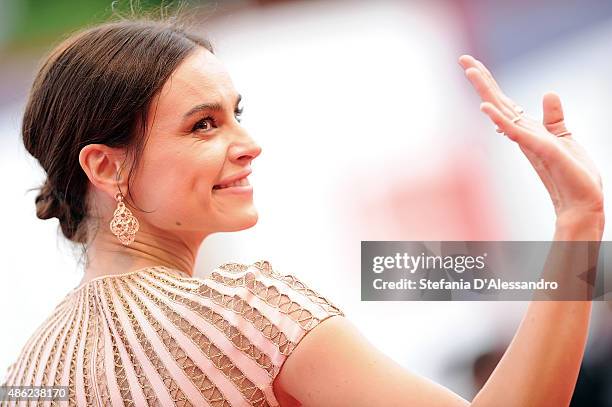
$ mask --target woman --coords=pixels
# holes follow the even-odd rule
[[[258,221],[248,180],[251,162],[260,154],[260,148],[240,125],[240,95],[207,41],[166,22],[126,20],[99,25],[68,38],[53,51],[40,69],[29,96],[22,127],[24,145],[46,171],[48,178],[36,200],[39,218],[57,217],[66,238],[86,245],[86,268],[81,284],[71,291],[28,342],[7,373],[5,385],[66,385],[70,404],[154,405],[361,406],[393,405],[436,406],[560,406],[569,404],[585,345],[591,301],[532,302],[513,341],[488,382],[471,403],[438,384],[408,372],[371,345],[346,318],[340,309],[292,276],[279,273],[265,259],[251,264],[230,263],[219,266],[206,280],[192,277],[196,253],[203,239],[212,233],[243,230]],[[604,222],[602,188],[599,174],[565,128],[559,99],[551,93],[544,98],[544,125],[522,115],[522,110],[503,94],[484,65],[469,56],[462,56],[460,63],[483,100],[482,110],[527,155],[549,191],[557,212],[556,240],[601,240]]]

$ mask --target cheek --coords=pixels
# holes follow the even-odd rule
[[[184,170],[190,174],[190,178],[187,188],[200,205],[209,205],[211,200],[212,192],[213,187],[221,175],[223,161],[216,160],[212,157],[200,157],[193,161],[193,166]]]
[[[166,146],[150,152],[148,159],[144,162],[142,174],[143,191],[147,196],[146,201],[156,208],[167,207],[164,209],[176,212],[189,212],[195,208],[201,211],[203,206],[210,206],[212,188],[221,175],[225,157],[225,151],[223,146],[212,142],[197,141],[184,143],[183,145]]]

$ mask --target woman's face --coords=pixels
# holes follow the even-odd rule
[[[253,191],[246,176],[251,172],[251,161],[260,154],[261,150],[240,124],[240,97],[223,65],[215,55],[203,48],[199,49],[181,63],[153,101],[149,113],[149,136],[138,171],[132,186],[132,194],[135,202],[142,209],[151,213],[136,212],[135,216],[140,219],[143,215],[151,226],[167,231],[204,233],[206,235],[217,232],[241,230],[253,226],[257,221],[258,215],[253,203]],[[239,186],[217,187],[239,177]]]

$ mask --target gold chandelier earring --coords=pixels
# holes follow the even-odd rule
[[[135,235],[139,228],[139,223],[136,217],[134,217],[131,211],[124,205],[122,192],[118,192],[115,196],[117,203],[117,208],[115,209],[113,217],[110,223],[110,230],[119,240],[122,244],[126,246],[132,243],[135,239]]]

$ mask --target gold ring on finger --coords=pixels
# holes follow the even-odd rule
[[[524,109],[520,106],[518,106],[518,105],[514,107],[519,111],[515,112],[517,113],[517,116],[510,120],[515,124],[523,117],[524,113]],[[502,131],[499,127],[495,129],[497,133],[503,133],[503,129]]]

